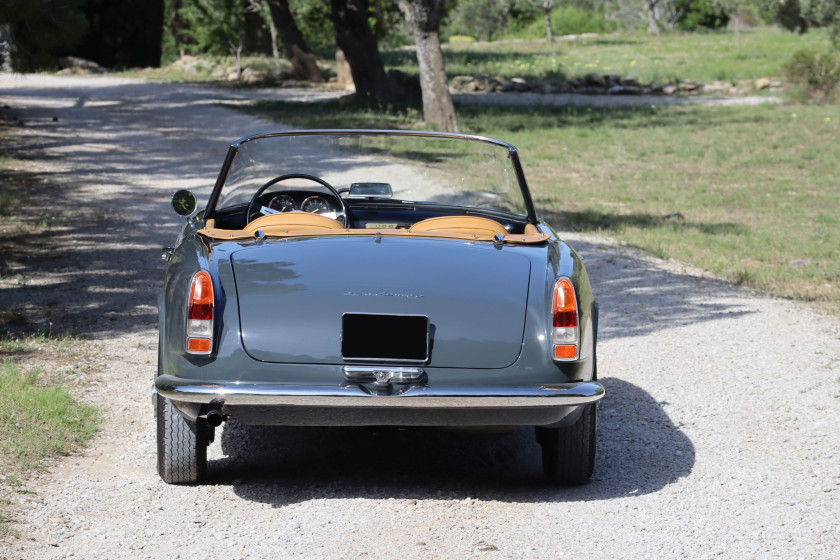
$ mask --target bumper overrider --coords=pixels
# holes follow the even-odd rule
[[[364,379],[338,386],[310,386],[240,382],[208,383],[161,374],[155,378],[154,387],[156,394],[171,400],[186,417],[192,420],[204,416],[212,409],[247,424],[305,425],[438,425],[562,425],[574,420],[582,406],[598,402],[605,394],[603,386],[596,381],[564,383],[522,387],[458,387],[417,384],[420,379],[411,380],[393,377],[384,381]]]

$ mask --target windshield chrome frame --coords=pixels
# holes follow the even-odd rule
[[[506,149],[509,153],[526,210],[527,222],[536,225],[538,221],[534,204],[529,191],[522,166],[518,156],[518,151],[517,147],[506,142],[487,137],[475,135],[429,131],[365,129],[313,129],[309,130],[289,130],[261,133],[245,136],[232,143],[229,148],[205,210],[205,217],[209,219],[215,215],[215,207],[231,166],[234,158],[242,145],[252,140],[275,137],[290,136],[340,135],[345,136],[371,136],[375,135],[398,136],[407,136],[452,139],[487,143]]]

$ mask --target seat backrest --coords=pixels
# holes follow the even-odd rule
[[[286,212],[262,216],[255,219],[245,226],[243,230],[252,234],[259,230],[267,234],[278,232],[333,230],[346,229],[344,225],[334,219],[322,215],[305,212]]]
[[[510,234],[501,224],[493,220],[476,216],[443,216],[426,219],[416,223],[410,228],[411,232],[448,233],[470,234],[493,237],[498,234],[505,235]]]

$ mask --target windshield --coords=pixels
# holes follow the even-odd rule
[[[368,200],[382,199],[452,205],[525,215],[526,205],[517,178],[512,146],[478,138],[379,132],[354,133],[343,131],[331,133],[286,133],[260,136],[242,141],[233,159],[215,205],[216,211],[248,203],[260,187],[281,175],[301,173],[318,176],[351,200],[357,192]]]

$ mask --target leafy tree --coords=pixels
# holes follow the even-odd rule
[[[730,20],[730,13],[714,3],[712,0],[694,0],[688,9],[678,22],[677,27],[682,30],[687,31],[694,31],[701,28],[714,29],[725,28],[728,24]]]
[[[510,16],[511,6],[509,0],[460,0],[451,13],[447,28],[450,34],[467,35],[489,41],[504,33]]]
[[[3,0],[0,4],[0,27],[7,27],[10,44],[10,56],[13,70],[24,72],[53,68],[57,65],[57,58],[71,54],[82,41],[88,26],[87,18],[83,10],[87,0]]]
[[[241,57],[244,46],[246,26],[246,15],[249,4],[248,0],[184,0],[179,15],[186,25],[182,30],[183,34],[194,43],[188,49],[211,54],[232,54],[235,60],[237,76],[241,78]]]
[[[125,0],[118,2],[110,0],[88,0],[84,9],[89,25],[82,41],[75,52],[78,56],[95,61],[103,66],[121,68],[155,66],[160,65],[164,9],[163,0]]]
[[[318,52],[328,55],[335,51],[335,32],[331,17],[331,7],[329,2],[324,0],[295,0],[289,3],[290,10],[297,25],[309,47]]]

